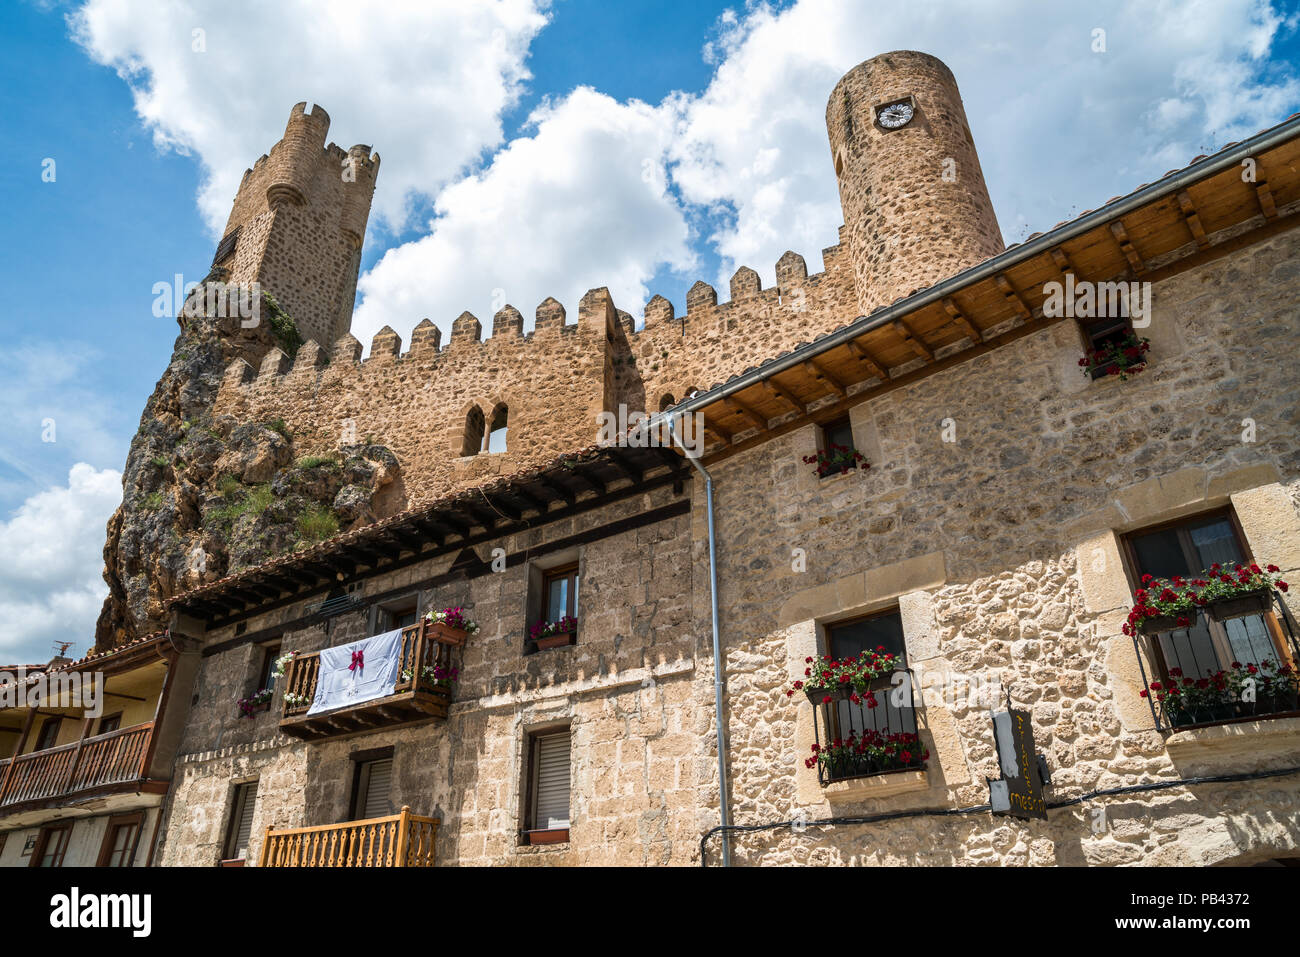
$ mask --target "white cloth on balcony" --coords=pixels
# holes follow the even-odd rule
[[[358,641],[322,650],[319,654],[320,666],[313,703],[306,714],[311,715],[391,695],[397,681],[402,645],[402,628]]]

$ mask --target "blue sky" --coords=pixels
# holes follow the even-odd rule
[[[923,49],[944,58],[957,77],[1005,239],[1013,243],[1300,110],[1296,4],[1238,0],[1064,5],[1018,0],[852,3],[818,0],[762,4],[500,0],[479,4],[388,4],[360,14],[357,4],[190,2],[158,6],[94,0],[84,3],[9,3],[0,8],[0,110],[10,157],[0,167],[8,224],[0,272],[11,294],[0,362],[0,660],[45,659],[56,636],[87,647],[104,589],[99,579],[104,525],[118,498],[125,451],[177,333],[173,318],[152,315],[155,282],[203,278],[241,172],[276,141],[294,101],[325,105],[336,143],[368,142],[384,157],[363,260],[354,330],[364,343],[385,323],[404,335],[425,315],[444,327],[466,307],[487,325],[498,290],[530,319],[539,300],[553,294],[573,313],[583,289],[608,284],[618,305],[638,317],[648,296],[663,293],[682,311],[687,287],[701,277],[721,290],[738,265],[751,265],[770,284],[776,259],[791,247],[816,271],[841,222],[821,115],[834,80],[860,60],[895,48]],[[46,159],[56,163],[54,182],[41,181]]]

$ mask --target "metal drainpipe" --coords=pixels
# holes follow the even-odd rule
[[[723,707],[723,664],[720,643],[713,481],[709,473],[686,447],[676,432],[677,417],[668,417],[669,433],[687,459],[704,479],[706,494],[713,660],[714,665],[715,715],[717,735],[720,813],[721,827],[726,828],[730,825],[726,765],[726,738]],[[723,830],[722,864],[725,868],[731,865],[730,831]]]

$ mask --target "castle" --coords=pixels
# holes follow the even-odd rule
[[[572,323],[554,298],[540,303],[528,334],[519,308],[455,318],[447,342],[426,318],[406,345],[386,326],[364,351],[348,330],[378,154],[328,144],[325,111],[294,106],[283,139],[245,174],[208,279],[266,291],[265,323],[184,315],[174,356],[143,416],[104,553],[110,590],[93,655],[50,672],[108,671],[116,692],[142,691],[140,713],[105,730],[81,712],[1,711],[0,863],[122,861],[165,864],[932,863],[1069,864],[1271,862],[1299,857],[1300,739],[1295,604],[1278,581],[1300,569],[1300,435],[1289,358],[1297,353],[1300,119],[1294,118],[1005,249],[954,76],[934,56],[901,50],[860,63],[829,92],[825,121],[846,224],[814,274],[794,251],[780,257],[772,289],[742,266],[723,300],[703,281],[689,289],[684,316],[656,295],[639,324],[601,288],[586,293]],[[1272,566],[1229,611],[1212,602],[1159,623],[1129,614],[1145,576],[1192,578],[1214,563]],[[400,632],[396,684],[379,700],[318,710],[332,652]],[[702,456],[660,444],[598,442],[602,415],[644,411],[680,439],[690,419],[705,429]],[[1170,679],[1230,675],[1235,662],[1270,677],[1259,697],[1169,696]],[[1150,294],[1078,319],[1048,305],[1052,291],[1121,283]],[[1044,762],[1013,770],[988,715],[1008,706]],[[81,756],[130,735],[139,754],[86,777]],[[56,759],[74,768],[61,788],[41,790],[41,769]],[[90,792],[108,795],[108,811],[68,810]],[[838,669],[852,695],[822,681],[821,668]]]

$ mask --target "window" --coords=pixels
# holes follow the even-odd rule
[[[876,732],[882,735],[901,732],[917,733],[915,712],[909,700],[894,700],[903,697],[882,689],[876,694],[877,706],[873,708],[847,700],[841,700],[826,708],[827,734],[829,740],[847,738],[851,732],[860,738],[865,733]],[[827,653],[836,659],[856,658],[865,650],[882,650],[898,657],[901,669],[906,667],[906,648],[901,616],[897,609],[890,610],[827,625],[825,629]]]
[[[218,246],[213,262],[214,267],[219,265],[234,254],[242,227],[238,226],[233,230],[222,238]]]
[[[132,814],[110,817],[96,867],[132,867],[144,821],[144,811]]]
[[[280,655],[282,645],[278,642],[262,646],[262,652],[257,676],[252,693],[272,687],[274,681],[273,674],[276,662]]]
[[[381,606],[377,615],[376,626],[378,633],[407,627],[417,622],[417,596],[410,596],[388,605]]]
[[[544,603],[543,618],[548,622],[555,622],[566,616],[577,619],[578,577],[578,565],[574,564],[546,572],[544,576]]]
[[[484,416],[482,410],[475,406],[467,412],[461,456],[476,456],[482,449],[485,426]]]
[[[97,733],[102,735],[111,733],[120,729],[121,725],[122,716],[121,712],[105,715],[100,718]]]
[[[823,450],[829,450],[836,446],[841,446],[850,450],[855,449],[853,434],[850,419],[846,415],[821,426],[821,446]]]
[[[486,451],[491,454],[500,453],[507,451],[508,414],[508,408],[503,402],[494,409],[489,428],[488,439]]]
[[[354,793],[352,813],[352,820],[365,820],[389,816],[394,812],[390,798],[393,767],[392,749],[386,749],[387,757],[369,760],[357,760],[354,775]]]
[[[226,839],[223,851],[223,860],[228,861],[242,861],[246,858],[251,836],[253,817],[256,803],[257,781],[237,785],[234,790]]]
[[[1228,566],[1249,563],[1249,557],[1232,511],[1221,511],[1131,533],[1125,540],[1135,583],[1145,574],[1166,580],[1176,575],[1192,579],[1215,563]],[[1179,668],[1185,676],[1196,677],[1228,669],[1233,661],[1248,665],[1279,656],[1283,643],[1281,633],[1271,611],[1217,623],[1204,614],[1198,614],[1192,627],[1160,634],[1155,638],[1162,671],[1166,678],[1170,668]]]
[[[570,757],[571,735],[569,729],[561,731],[533,734],[529,740],[528,797],[527,805],[528,811],[525,828],[528,833],[529,844],[567,842],[570,823]]]
[[[41,827],[29,866],[49,868],[62,867],[68,846],[73,822],[65,822]]]
[[[38,735],[34,751],[39,751],[52,748],[56,745],[62,721],[62,716],[53,716],[45,720]]]

